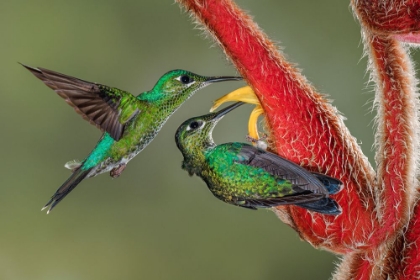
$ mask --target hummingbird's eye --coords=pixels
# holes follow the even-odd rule
[[[203,124],[203,122],[199,121],[194,121],[192,122],[191,122],[187,128],[187,131],[193,130],[197,130],[195,129],[200,128]]]
[[[200,126],[198,122],[195,121],[191,123],[190,126],[191,129],[196,129]]]
[[[192,82],[194,80],[187,75],[184,75],[180,77],[180,80],[182,84],[188,84]]]

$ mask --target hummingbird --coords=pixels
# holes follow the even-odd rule
[[[190,176],[195,174],[203,179],[214,196],[227,203],[250,209],[269,208],[281,205],[295,205],[316,212],[329,215],[341,215],[341,208],[329,195],[337,193],[342,189],[342,181],[323,174],[311,172],[296,164],[282,157],[270,152],[246,143],[234,142],[216,145],[212,138],[212,132],[217,123],[224,115],[243,104],[243,102],[238,102],[217,112],[189,119],[182,124],[177,130],[175,138],[178,149],[182,152],[184,159],[181,167],[188,172]]]
[[[144,149],[155,137],[169,117],[190,97],[198,90],[212,83],[224,81],[242,80],[242,77],[226,76],[215,76],[211,77],[201,76],[185,70],[173,70],[168,72],[161,77],[150,91],[143,92],[136,96],[126,91],[100,84],[86,81],[42,68],[35,68],[21,64],[28,70],[52,89],[70,105],[86,120],[100,129],[104,132],[95,147],[83,161],[73,161],[66,163],[65,167],[72,170],[72,174],[57,190],[42,210],[49,208],[48,213],[78,185],[83,179],[92,177],[108,171],[112,178],[118,177],[124,170],[128,162]]]

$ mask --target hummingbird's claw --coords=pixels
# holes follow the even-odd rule
[[[110,175],[112,178],[116,178],[119,177],[126,167],[126,164],[120,164],[120,165],[116,167],[110,171]]]
[[[261,138],[255,138],[249,135],[246,136],[246,140],[250,142],[255,146],[260,149],[264,150],[265,151],[267,150],[268,146],[267,142],[265,141],[268,137],[268,135],[264,133]]]
[[[255,138],[248,134],[247,136],[246,134],[246,140],[250,142],[255,143],[259,141],[262,141],[267,140],[268,136],[266,133],[263,133],[261,137],[259,138]]]

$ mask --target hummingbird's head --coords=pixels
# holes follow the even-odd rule
[[[245,103],[242,102],[237,102],[217,112],[216,112],[201,116],[192,118],[184,122],[177,130],[175,137],[176,142],[177,146],[183,154],[184,156],[197,154],[197,151],[204,148],[213,146],[215,145],[212,136],[212,132],[214,128],[220,119],[225,115],[234,109]]]
[[[228,76],[217,76],[211,77],[201,76],[185,70],[172,70],[163,75],[158,81],[152,90],[145,96],[148,100],[153,101],[167,101],[172,100],[180,105],[193,94],[198,90],[212,83],[224,81],[235,80],[242,80],[242,77]]]

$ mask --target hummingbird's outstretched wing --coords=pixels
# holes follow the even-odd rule
[[[124,128],[125,124],[134,118],[139,112],[138,102],[137,98],[130,93],[117,89],[94,83],[89,82],[53,71],[42,68],[35,68],[21,64],[28,70],[52,89],[59,95],[79,113],[83,118],[103,131],[108,132],[113,139],[117,141],[121,138],[124,132]]]

